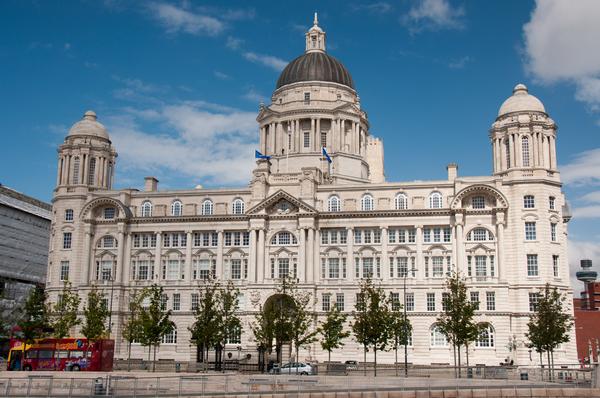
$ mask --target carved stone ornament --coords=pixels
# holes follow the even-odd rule
[[[254,290],[249,293],[249,297],[251,304],[252,302],[253,307],[257,307],[260,303],[261,299],[261,295],[259,291],[255,290]]]

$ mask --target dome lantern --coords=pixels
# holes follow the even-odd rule
[[[314,15],[313,25],[306,34],[306,46],[305,53],[316,52],[325,52],[325,39],[326,35],[324,31],[318,26],[318,15],[316,11]]]

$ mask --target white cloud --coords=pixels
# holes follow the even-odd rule
[[[226,47],[227,47],[233,50],[237,50],[240,48],[244,41],[241,39],[232,36],[228,36],[226,42]]]
[[[591,203],[600,203],[600,191],[593,191],[595,192],[590,192],[584,195],[580,198],[580,200]]]
[[[257,131],[254,112],[247,112],[202,101],[167,104],[156,109],[146,109],[124,108],[124,113],[117,116],[107,117],[105,121],[111,133],[111,137],[119,151],[121,173],[124,169],[128,174],[141,174],[154,173],[158,177],[176,174],[191,181],[212,185],[248,184],[253,163],[253,151],[256,147]],[[145,126],[150,126],[159,132],[151,132]]]
[[[413,5],[407,13],[401,17],[401,22],[407,26],[412,33],[417,33],[424,30],[461,29],[465,26],[463,19],[465,12],[462,7],[453,7],[448,0],[420,0],[417,4]]]
[[[220,34],[225,28],[224,23],[216,18],[191,11],[166,3],[150,3],[149,8],[155,18],[166,27],[167,31],[171,33],[176,33],[182,31],[190,34],[214,36]]]
[[[220,71],[214,71],[214,76],[217,78],[221,80],[229,80],[231,77],[227,74]]]
[[[600,148],[595,148],[580,153],[576,155],[573,161],[560,167],[562,180],[567,184],[578,185],[595,185],[600,184]]]
[[[600,218],[600,205],[592,205],[594,206],[589,206],[577,207],[573,209],[573,216],[579,219],[588,218]]]
[[[256,90],[255,88],[251,87],[246,92],[242,97],[250,101],[257,103],[263,102],[264,104],[266,97]]]
[[[375,14],[384,14],[390,12],[392,9],[392,5],[387,2],[380,1],[380,2],[369,3],[363,4],[354,4],[350,6],[353,11],[361,12],[366,11]]]
[[[249,61],[267,66],[277,71],[281,71],[287,64],[287,62],[277,57],[270,55],[260,54],[253,52],[244,52],[243,55]]]
[[[471,58],[468,56],[464,56],[458,59],[452,60],[448,63],[448,67],[452,69],[462,69],[470,62]]]
[[[561,1],[555,0],[538,1],[529,22],[523,26],[524,34],[527,69],[537,78],[543,82],[550,83],[565,81],[574,84],[576,91],[575,95],[576,99],[585,103],[593,111],[600,111],[600,53],[597,48],[600,37],[600,2],[596,0]]]

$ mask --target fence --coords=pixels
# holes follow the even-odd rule
[[[464,390],[521,389],[544,388],[548,389],[586,387],[583,383],[544,383],[525,381],[425,378],[381,377],[376,378],[352,375],[352,377],[338,376],[264,375],[219,374],[168,376],[153,377],[136,375],[110,374],[92,377],[83,373],[68,377],[64,375],[32,375],[8,378],[0,378],[0,396],[21,397],[84,397],[95,396],[128,397],[201,396],[235,395],[280,394],[296,395],[301,393],[320,392],[346,393],[367,391]]]

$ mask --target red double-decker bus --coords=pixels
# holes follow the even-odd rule
[[[31,344],[26,344],[20,340],[14,339],[10,340],[10,347],[7,370],[42,370],[75,371],[112,371],[114,354],[114,340],[102,339],[88,344],[88,339],[66,338],[64,339],[40,339]]]

